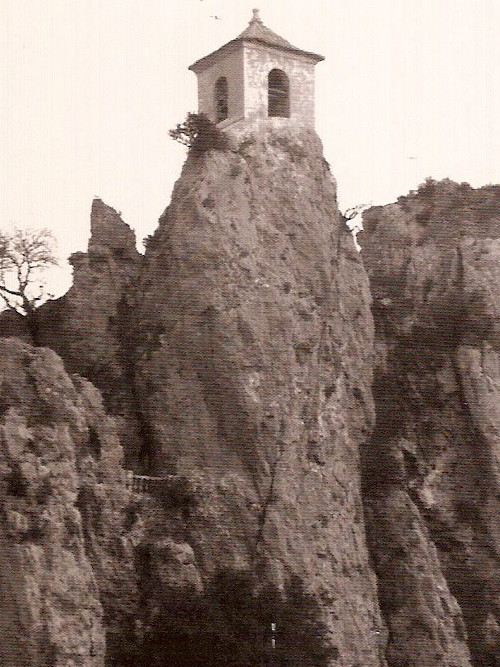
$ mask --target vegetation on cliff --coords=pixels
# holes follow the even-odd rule
[[[204,114],[198,114],[189,112],[184,123],[177,124],[175,129],[169,130],[169,136],[176,141],[188,147],[192,153],[199,155],[211,150],[226,150],[229,146],[229,141],[222,131]]]
[[[174,588],[164,591],[161,597],[155,600],[156,610],[143,634],[142,641],[134,646],[123,645],[117,648],[109,667],[218,667],[223,664],[232,667],[261,667],[265,665],[280,667],[327,667],[338,655],[338,649],[331,644],[326,626],[323,621],[321,606],[313,595],[307,593],[299,577],[292,577],[282,593],[274,586],[256,587],[255,580],[250,571],[217,570],[201,595],[194,590]],[[146,602],[149,591],[142,591]]]
[[[39,335],[38,309],[49,297],[44,282],[44,275],[48,268],[57,264],[53,248],[55,239],[48,229],[31,230],[15,229],[11,232],[0,232],[0,297],[8,311],[23,317],[32,342],[36,345],[40,344]]]

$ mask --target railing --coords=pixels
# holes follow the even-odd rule
[[[176,475],[156,476],[138,475],[134,474],[131,470],[126,470],[125,484],[127,489],[135,493],[150,493],[159,487],[161,487],[164,483],[172,480],[179,476]]]

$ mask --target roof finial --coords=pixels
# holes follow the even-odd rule
[[[259,13],[259,9],[253,9],[253,16],[249,24],[258,23],[262,24],[262,20],[260,18]]]

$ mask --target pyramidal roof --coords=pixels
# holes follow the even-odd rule
[[[259,15],[259,10],[255,9],[253,11],[253,16],[248,26],[236,39],[244,39],[257,40],[266,44],[296,51],[301,51],[286,40],[275,33],[264,25]]]
[[[311,52],[305,51],[294,46],[289,42],[265,26],[260,18],[258,9],[253,9],[253,16],[246,29],[239,35],[235,38],[207,56],[195,62],[189,69],[195,70],[206,61],[229,45],[240,43],[247,41],[259,43],[283,50],[308,56],[318,62],[325,59],[323,56]]]

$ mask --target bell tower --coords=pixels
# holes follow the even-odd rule
[[[252,18],[247,28],[238,36],[215,51],[197,61],[188,68],[198,76],[198,113],[204,113],[221,128],[252,122],[262,123],[289,124],[305,127],[314,127],[314,68],[317,63],[324,60],[323,56],[297,48],[265,26],[260,18],[258,9],[254,9]]]

